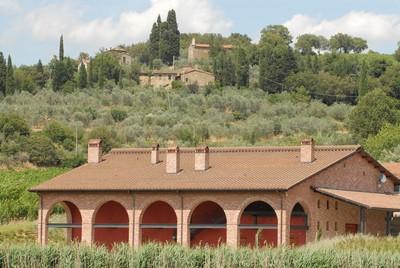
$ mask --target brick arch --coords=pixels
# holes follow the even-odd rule
[[[97,206],[92,216],[93,220],[94,227],[94,242],[98,244],[103,245],[110,249],[112,248],[115,243],[128,243],[129,239],[129,214],[127,208],[120,202],[113,200],[109,200],[104,202]]]
[[[215,197],[209,198],[200,197],[191,202],[187,205],[185,207],[187,208],[183,208],[189,210],[189,212],[186,217],[184,222],[190,223],[190,220],[192,216],[193,211],[202,203],[209,201],[216,203],[216,204],[222,208],[225,214],[225,217],[228,218],[228,216],[226,212],[227,208],[225,207],[227,207],[223,201]]]
[[[44,216],[45,223],[47,227],[45,229],[45,233],[46,231],[45,237],[48,237],[48,228],[52,228],[58,225],[58,224],[53,224],[49,223],[50,216],[55,206],[60,205],[62,206],[66,214],[67,222],[60,224],[75,225],[80,225],[76,227],[57,227],[59,228],[63,228],[67,230],[67,242],[74,241],[81,241],[82,234],[82,230],[81,226],[82,222],[82,216],[79,208],[73,201],[65,200],[60,198],[56,200],[52,203]]]
[[[126,200],[124,200],[120,198],[108,198],[106,197],[101,199],[95,200],[97,201],[94,205],[94,210],[93,208],[92,212],[90,216],[92,224],[93,223],[95,222],[95,218],[98,211],[103,205],[109,202],[114,202],[120,204],[125,210],[127,213],[129,219],[130,217],[128,212],[130,208],[128,204],[126,204]]]
[[[162,200],[157,200],[146,205],[145,209],[141,211],[140,221],[141,243],[151,242],[166,243],[177,242],[177,230],[178,216],[175,209],[174,209],[169,202],[161,201]]]
[[[139,220],[138,218],[139,223],[142,223],[144,213],[145,213],[148,208],[156,202],[161,202],[165,203],[174,210],[174,212],[177,220],[177,222],[180,216],[177,210],[180,210],[180,204],[179,207],[173,202],[165,198],[155,198],[153,199],[146,200],[146,202],[142,203],[141,204],[139,208],[141,211],[139,215]]]
[[[276,246],[278,242],[278,226],[279,220],[277,210],[268,202],[268,199],[262,198],[251,198],[246,200],[240,211],[238,219],[239,231],[240,245],[253,247],[272,246]],[[252,208],[254,211],[247,210]]]
[[[251,204],[258,201],[261,201],[267,204],[272,207],[278,219],[279,222],[279,216],[278,218],[279,213],[278,214],[279,209],[276,208],[278,207],[277,205],[273,199],[262,197],[250,197],[248,198],[247,198],[242,202],[236,215],[235,216],[235,222],[236,224],[240,224],[240,220],[243,213],[246,208]]]
[[[217,246],[222,243],[226,243],[227,231],[227,215],[223,207],[218,203],[214,201],[210,200],[205,200],[201,202],[198,202],[194,208],[190,211],[188,223],[189,223],[190,241],[190,246],[206,245],[213,246]]]
[[[310,214],[310,209],[306,202],[299,199],[291,204],[290,210],[288,210],[290,216],[289,221],[289,237],[290,241],[288,242],[292,245],[299,246],[306,244],[309,231]],[[303,210],[305,215],[294,215],[293,212],[296,205],[300,205]]]

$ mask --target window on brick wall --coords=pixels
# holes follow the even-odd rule
[[[320,200],[318,198],[317,203],[317,208],[320,208]]]
[[[338,224],[336,221],[334,224],[334,230],[337,231],[338,231]]]
[[[329,200],[327,200],[326,204],[326,208],[329,209]]]
[[[327,221],[326,224],[326,231],[329,231],[329,221]]]
[[[320,230],[320,223],[321,222],[317,221],[317,229]]]
[[[339,202],[335,201],[335,210],[338,210],[338,203]]]

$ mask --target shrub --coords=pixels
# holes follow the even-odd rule
[[[0,134],[4,136],[5,140],[13,136],[28,136],[30,133],[30,129],[25,120],[20,116],[16,114],[0,114]]]
[[[71,151],[74,147],[74,141],[75,139],[73,131],[64,124],[54,121],[52,121],[44,128],[43,133],[46,136],[51,139],[51,141],[57,144],[61,145],[66,149]]]
[[[379,132],[377,135],[369,137],[366,142],[365,145],[366,150],[374,157],[378,159],[382,157],[384,152],[391,151],[400,144],[400,126],[389,125],[385,125]]]
[[[60,163],[60,160],[57,151],[50,138],[41,134],[35,134],[29,139],[28,144],[28,148],[27,150],[29,154],[29,158],[30,162],[36,165],[41,166],[54,166]]]
[[[118,109],[112,109],[111,111],[111,115],[115,122],[120,122],[126,119],[127,117],[128,116],[126,111]]]
[[[386,123],[392,124],[396,124],[398,120],[396,110],[397,103],[396,100],[386,95],[386,94],[382,89],[377,89],[373,91],[368,93],[363,97],[361,99],[359,103],[352,111],[349,116],[349,123],[350,129],[354,135],[362,139],[366,139],[370,135],[376,135],[380,130]]]

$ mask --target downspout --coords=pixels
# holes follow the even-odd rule
[[[180,240],[181,245],[183,245],[183,198],[182,194],[178,191],[178,195],[180,196],[180,200],[181,204],[180,203],[181,212],[180,210],[181,216],[181,221],[180,225],[181,223],[180,234],[180,238],[181,242]]]
[[[283,193],[281,193],[280,196],[280,245],[282,245],[283,239],[282,234],[283,236],[283,229],[282,231],[283,225],[283,196],[282,198]]]
[[[134,244],[134,239],[135,239],[134,235],[135,231],[135,214],[136,210],[135,205],[135,193],[133,192],[131,192],[132,202],[132,209],[133,213],[132,226],[133,224],[132,228],[133,232],[132,230],[132,237],[133,235],[132,239],[133,243],[131,244]]]
[[[41,194],[39,192],[40,206],[40,237],[39,241],[40,239],[40,243],[42,246],[44,242],[43,239],[43,199]]]

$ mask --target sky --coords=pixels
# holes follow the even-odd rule
[[[0,51],[6,55],[11,54],[14,65],[35,64],[40,59],[46,64],[58,51],[59,35],[64,34],[65,54],[76,59],[80,52],[87,52],[93,55],[101,48],[107,48],[123,44],[130,44],[147,40],[152,25],[159,13],[164,20],[169,9],[176,9],[180,32],[212,32],[227,35],[233,32],[246,34],[256,42],[260,39],[260,30],[271,24],[282,24],[288,27],[294,39],[300,34],[311,33],[328,37],[339,32],[361,37],[368,41],[370,49],[384,53],[393,53],[400,38],[400,0],[336,0],[332,1],[310,0],[183,0],[71,0],[0,0]]]

